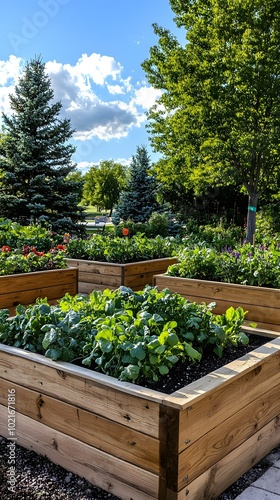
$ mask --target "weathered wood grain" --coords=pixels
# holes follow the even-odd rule
[[[3,406],[7,406],[8,402],[8,390],[13,390],[16,395],[16,412],[27,416],[47,426],[64,433],[72,437],[97,448],[152,472],[159,473],[159,440],[142,433],[135,429],[119,424],[106,417],[106,414],[102,417],[92,412],[81,409],[74,404],[64,403],[60,399],[48,396],[41,392],[35,391],[10,382],[3,379],[0,382],[1,387],[0,402]]]
[[[47,298],[53,301],[62,297],[67,293],[74,295],[78,292],[78,272],[76,268],[61,269],[12,275],[0,276],[0,308],[8,308],[12,314],[15,308],[18,304],[27,305],[34,303],[37,298]]]
[[[80,293],[89,293],[93,290],[115,289],[121,286],[126,286],[131,288],[135,291],[140,290],[146,285],[152,285],[154,274],[164,273],[170,265],[175,263],[179,260],[176,257],[166,258],[150,260],[133,263],[120,264],[95,261],[91,261],[79,259],[67,259],[68,266],[77,267],[79,271],[79,283],[78,288]]]
[[[261,287],[215,282],[204,280],[198,280],[185,278],[173,277],[162,274],[154,276],[153,284],[161,290],[167,287],[170,291],[179,293],[191,301],[199,303],[204,302],[208,304],[211,302],[216,302],[216,307],[213,311],[218,314],[224,313],[231,305],[235,308],[240,306],[247,312],[246,316],[246,320],[269,325],[268,329],[272,330],[271,325],[277,325],[276,330],[280,324],[280,289],[276,289]]]
[[[55,430],[32,419],[21,414],[17,414],[17,426],[16,435],[18,444],[39,454],[43,454],[53,462],[81,476],[88,480],[93,484],[125,500],[149,500],[158,498],[158,476],[154,474],[88,445],[61,432]],[[0,405],[0,434],[8,439],[6,420],[7,416],[7,408]]]
[[[280,387],[279,373],[280,359],[280,337],[272,332],[269,342],[248,354],[169,395],[117,380],[102,374],[69,363],[55,362],[42,356],[4,345],[0,347],[0,434],[7,436],[7,395],[9,389],[15,389],[17,433],[21,445],[47,455],[51,460],[76,473],[121,498],[171,500],[214,498],[279,443]]]

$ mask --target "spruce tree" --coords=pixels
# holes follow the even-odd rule
[[[5,141],[2,141],[0,166],[0,216],[8,218],[21,223],[42,223],[51,227],[55,230],[59,229],[68,230],[74,229],[81,216],[78,206],[80,194],[80,184],[66,177],[77,169],[70,158],[76,149],[68,142],[73,134],[69,119],[63,119],[59,117],[62,107],[62,103],[53,101],[54,95],[49,77],[46,73],[44,64],[40,58],[35,58],[26,64],[25,70],[16,87],[14,94],[10,96],[10,104],[13,112],[12,116],[3,115]]]
[[[135,222],[146,222],[153,212],[157,210],[158,206],[156,199],[156,182],[154,177],[149,173],[151,169],[150,160],[145,146],[137,147],[136,156],[132,156],[132,160],[130,166],[130,176],[127,185],[126,190],[122,192],[120,198],[116,211],[119,216],[124,220],[128,220],[129,219]]]

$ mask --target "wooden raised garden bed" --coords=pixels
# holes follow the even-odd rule
[[[125,500],[158,500],[213,499],[275,447],[280,441],[279,415],[280,411],[280,383],[279,374],[280,352],[280,338],[271,333],[271,340],[263,346],[175,392],[168,395],[128,383],[119,382],[111,377],[63,362],[54,362],[42,356],[4,345],[0,345],[0,434],[6,438],[11,439],[8,426],[8,393],[15,396],[16,421],[15,436],[18,444],[39,454],[46,455],[50,460],[79,475],[105,490]]]
[[[27,305],[34,303],[37,298],[43,298],[47,297],[52,304],[58,299],[62,297],[67,293],[74,295],[78,293],[78,273],[76,268],[67,268],[65,269],[60,269],[19,274],[0,276],[0,309],[6,308],[9,309],[11,314],[14,314],[15,309],[18,304]]]
[[[193,302],[204,303],[216,302],[216,307],[214,312],[218,314],[224,313],[231,305],[235,308],[241,306],[246,312],[246,323],[251,322],[256,322],[258,327],[264,329],[280,331],[280,289],[233,284],[203,280],[184,278],[162,275],[155,275],[153,283],[160,290],[167,288],[172,292],[176,292]]]
[[[123,285],[129,287],[134,291],[141,290],[146,285],[152,285],[154,275],[166,272],[168,266],[177,263],[179,259],[175,258],[164,258],[137,262],[135,263],[120,264],[76,259],[67,259],[68,266],[73,267],[77,267],[79,271],[78,280],[78,289],[79,293],[89,293],[94,290],[115,289]]]

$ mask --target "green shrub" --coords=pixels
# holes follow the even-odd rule
[[[144,223],[142,222],[135,222],[131,220],[122,221],[115,226],[114,230],[115,236],[122,236],[122,232],[123,228],[128,228],[130,236],[133,236],[139,233],[146,236],[150,238],[154,238],[157,236],[167,237],[168,236],[174,236],[181,237],[183,232],[183,228],[182,224],[178,221],[174,215],[168,212],[153,212],[148,221]]]
[[[221,221],[217,226],[205,225],[197,225],[196,221],[192,219],[186,224],[184,237],[186,242],[187,241],[194,246],[196,244],[208,246],[220,251],[225,247],[235,247],[236,245],[240,245],[245,237],[245,233],[243,228],[233,225],[224,225]]]
[[[268,247],[261,245],[257,247],[248,244],[236,246],[234,250],[229,247],[224,248],[223,251],[219,252],[212,248],[203,247],[191,248],[186,248],[178,254],[180,262],[171,266],[167,270],[167,275],[197,279],[202,279],[247,285],[271,287],[280,288],[280,249],[278,244],[273,243]]]
[[[16,222],[10,220],[1,218],[0,221],[0,247],[7,245],[14,249],[18,248],[19,250],[24,245],[35,246],[38,251],[48,251],[62,241],[63,241],[63,233],[59,234],[54,233],[38,224],[32,224],[27,226],[23,226]]]

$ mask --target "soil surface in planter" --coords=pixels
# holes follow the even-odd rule
[[[0,494],[3,499],[12,498],[34,500],[39,498],[43,500],[49,499],[54,500],[58,498],[62,500],[119,500],[115,496],[98,488],[81,478],[52,463],[45,458],[16,445],[16,484],[14,496],[8,489],[7,477],[9,454],[8,442],[0,436]],[[265,337],[250,334],[250,342],[248,346],[242,346],[225,350],[223,358],[219,359],[213,353],[207,353],[201,362],[190,365],[178,363],[167,376],[163,377],[157,384],[148,384],[144,387],[149,387],[169,394],[190,383],[259,347],[270,340]],[[265,457],[223,493],[216,500],[232,500],[253,482],[257,480],[271,465],[269,459]]]
[[[176,363],[167,375],[163,377],[156,383],[141,383],[140,385],[168,394],[172,393],[217,369],[227,364],[236,359],[241,357],[255,349],[270,341],[271,339],[263,336],[255,335],[249,335],[249,343],[247,346],[241,345],[229,349],[225,349],[222,358],[218,358],[213,352],[205,350],[202,360],[200,362],[192,363],[184,363],[180,362]]]

